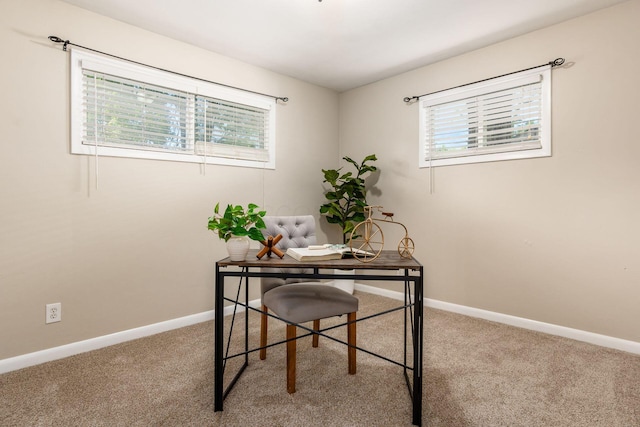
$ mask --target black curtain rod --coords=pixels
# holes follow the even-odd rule
[[[241,88],[192,76],[169,70],[124,58],[73,43],[68,40],[64,40],[56,36],[49,36],[48,39],[55,43],[63,43],[63,51],[67,51],[67,46],[69,45],[74,46],[111,57],[147,67],[177,75],[209,83],[246,92],[264,96],[273,98],[277,101],[288,102],[288,97],[280,97],[266,94]]]
[[[483,82],[494,79],[525,71],[531,70],[537,68],[543,67],[549,65],[552,67],[556,67],[564,64],[565,60],[564,58],[558,58],[554,60],[547,63],[532,67],[508,73],[501,75],[480,80],[473,82],[460,85],[440,90],[417,96],[407,97],[403,98],[404,102],[408,103],[414,100],[419,100],[419,98],[430,95],[445,91]]]

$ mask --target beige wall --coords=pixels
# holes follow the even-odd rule
[[[3,140],[0,173],[0,360],[14,356],[213,309],[213,261],[225,255],[224,245],[207,231],[205,223],[216,201],[239,203],[257,202],[273,214],[316,213],[323,199],[320,168],[335,167],[342,154],[358,159],[370,153],[378,154],[381,172],[370,201],[382,204],[407,225],[417,245],[416,256],[426,265],[427,297],[640,342],[638,306],[640,295],[639,248],[640,169],[635,165],[640,154],[636,125],[640,57],[638,53],[640,0],[636,0],[339,95],[329,91],[110,20],[55,0],[0,0],[0,53],[3,59],[0,113]],[[208,166],[205,174],[197,164],[111,158],[99,159],[99,189],[95,188],[94,159],[69,154],[69,57],[46,39],[50,35],[176,71],[255,90],[290,97],[289,104],[278,106],[277,171]],[[417,169],[418,105],[404,105],[402,97],[432,91],[549,61],[563,55],[570,65],[553,71],[553,158],[437,168],[434,193],[428,195],[428,171]],[[63,303],[63,322],[44,325],[44,305],[51,302]],[[335,231],[319,220],[321,234]],[[390,230],[386,240],[393,246],[398,237]]]
[[[640,25],[640,1],[635,0],[342,94],[340,97],[340,152],[356,157],[376,152],[382,172],[377,184],[381,194],[369,200],[395,212],[397,220],[406,222],[417,246],[416,254],[426,267],[426,297],[640,342],[640,184],[638,114],[640,63]],[[435,193],[428,194],[428,169],[418,169],[418,104],[404,105],[402,97],[422,94],[548,62],[558,57],[566,57],[567,66],[553,71],[553,156],[549,158],[442,167],[435,170]]]
[[[1,86],[0,120],[2,124],[2,152],[0,160],[0,360],[23,354],[213,309],[214,260],[227,256],[224,244],[206,229],[206,221],[215,203],[259,203],[271,214],[317,213],[323,198],[321,168],[338,166],[338,95],[334,92],[292,79],[153,34],[85,11],[55,0],[1,0],[0,27]],[[47,40],[48,35],[56,35],[82,45],[168,69],[261,92],[290,97],[288,104],[277,106],[277,171],[208,165],[204,174],[198,164],[103,157],[99,161],[99,188],[95,189],[95,164],[92,158],[69,154],[69,55]],[[63,320],[58,324],[44,325],[45,303],[62,302]]]

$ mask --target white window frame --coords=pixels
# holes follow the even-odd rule
[[[75,154],[162,160],[223,165],[269,169],[275,169],[276,136],[276,100],[270,97],[214,84],[196,79],[89,52],[79,49],[71,49],[71,153]],[[205,154],[201,144],[194,141],[194,131],[188,131],[190,140],[188,152],[158,151],[141,148],[134,145],[121,147],[105,146],[93,141],[84,141],[83,72],[84,68],[90,70],[194,94],[237,103],[268,110],[268,145],[268,160],[262,161],[245,158],[236,158],[217,156],[209,148]],[[237,155],[242,157],[242,151]]]
[[[419,101],[419,168],[425,168],[452,165],[543,157],[551,157],[551,66],[545,66],[478,83],[443,91],[422,97]],[[540,147],[531,149],[521,149],[496,153],[470,154],[465,154],[458,157],[450,157],[436,158],[436,156],[429,157],[429,146],[427,116],[426,109],[430,106],[487,94],[500,90],[522,86],[533,79],[541,79],[541,106],[542,110],[540,120]]]

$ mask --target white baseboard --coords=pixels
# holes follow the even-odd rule
[[[433,308],[456,313],[468,316],[487,320],[562,337],[568,338],[600,346],[619,350],[635,354],[640,354],[640,343],[634,341],[626,340],[556,325],[490,311],[455,304],[432,299],[425,299],[424,304],[427,307]],[[400,300],[404,300],[404,294],[400,292],[383,289],[367,285],[356,283],[356,290],[379,295],[394,299]]]
[[[184,327],[214,319],[214,310],[196,314],[157,323],[94,338],[31,353],[6,359],[0,360],[0,374],[59,359],[144,337]],[[260,308],[260,299],[248,303],[255,308]],[[227,306],[224,312],[225,316],[232,314],[233,306]],[[238,307],[238,312],[244,311],[243,307]]]
[[[0,360],[0,374],[98,349],[136,339],[214,319],[214,310],[209,311],[153,324],[69,344],[27,354],[6,359]],[[640,355],[640,343],[536,321],[431,299],[425,299],[425,306],[501,323],[585,342]],[[356,290],[403,301],[405,295],[401,292],[393,291],[362,284],[355,283]],[[250,306],[256,308],[260,307],[260,299],[249,301]],[[225,310],[225,316],[232,314],[233,306],[227,306]],[[238,312],[244,311],[243,307],[238,307]]]
[[[3,373],[59,359],[97,349],[175,329],[183,327],[213,319],[213,311],[205,312],[153,324],[81,341],[68,344],[11,358],[0,360],[0,373]]]

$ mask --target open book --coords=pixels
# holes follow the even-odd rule
[[[353,257],[353,252],[356,252],[360,254],[367,254],[373,256],[371,253],[357,249],[353,251],[348,246],[341,244],[326,244],[324,245],[314,245],[304,248],[288,248],[286,254],[299,261],[311,261],[332,260]]]

